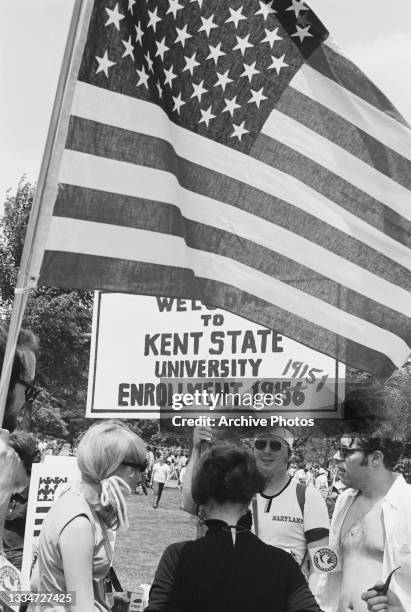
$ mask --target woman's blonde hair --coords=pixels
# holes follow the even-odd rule
[[[141,438],[120,421],[108,420],[94,425],[87,430],[79,443],[77,457],[78,465],[84,481],[95,484],[99,484],[102,488],[101,499],[101,506],[96,509],[110,528],[116,528],[127,524],[127,511],[122,489],[130,492],[127,483],[117,476],[116,472],[124,462],[134,463],[138,465],[144,464],[146,457],[146,446]]]

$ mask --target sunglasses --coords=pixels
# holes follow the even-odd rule
[[[339,446],[335,448],[341,455],[343,459],[345,459],[356,452],[365,452],[361,449],[357,448],[352,448],[343,446]]]
[[[140,464],[136,463],[123,461],[122,464],[128,466],[132,467],[140,471],[140,472],[144,472],[146,469],[148,464],[146,459],[144,462],[145,463]]]
[[[24,386],[25,388],[25,401],[28,403],[33,403],[37,398],[41,392],[41,389],[40,389],[29,383],[20,378],[18,378],[16,382]]]
[[[278,440],[270,440],[258,439],[254,441],[254,445],[255,449],[260,450],[265,450],[268,444],[272,451],[276,451],[276,452],[280,451],[283,447],[283,444]]]

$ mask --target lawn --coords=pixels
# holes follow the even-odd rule
[[[128,531],[117,535],[115,550],[114,566],[124,590],[133,590],[143,583],[151,583],[160,558],[166,546],[173,542],[196,538],[196,528],[195,519],[180,509],[180,490],[172,488],[165,488],[158,509],[152,509],[152,491],[148,488],[148,496],[141,495],[134,495],[128,498],[128,507],[130,527]]]

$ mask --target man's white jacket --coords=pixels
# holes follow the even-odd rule
[[[405,612],[411,612],[411,485],[407,484],[402,475],[396,475],[395,481],[382,501],[382,508],[385,536],[385,543],[381,576],[378,578],[383,583],[391,571],[397,567],[402,566],[393,576],[389,587],[398,597],[403,607]],[[338,498],[333,515],[330,530],[330,547],[336,551],[342,562],[340,542],[341,527],[348,510],[358,492],[353,489],[347,489]],[[316,593],[321,607],[326,612],[336,612],[342,584],[342,571],[337,571],[323,577]]]

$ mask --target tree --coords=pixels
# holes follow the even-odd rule
[[[39,337],[41,350],[38,357],[37,384],[44,390],[38,402],[38,407],[33,410],[31,421],[31,428],[53,436],[74,438],[91,423],[84,418],[86,402],[92,308],[92,294],[88,292],[46,287],[40,287],[31,293],[27,305],[23,325],[33,330]],[[29,215],[33,199],[35,187],[22,177],[15,196],[8,195],[4,207],[4,215],[0,223],[0,291],[2,311],[6,319],[10,316],[18,270],[21,258]]]

